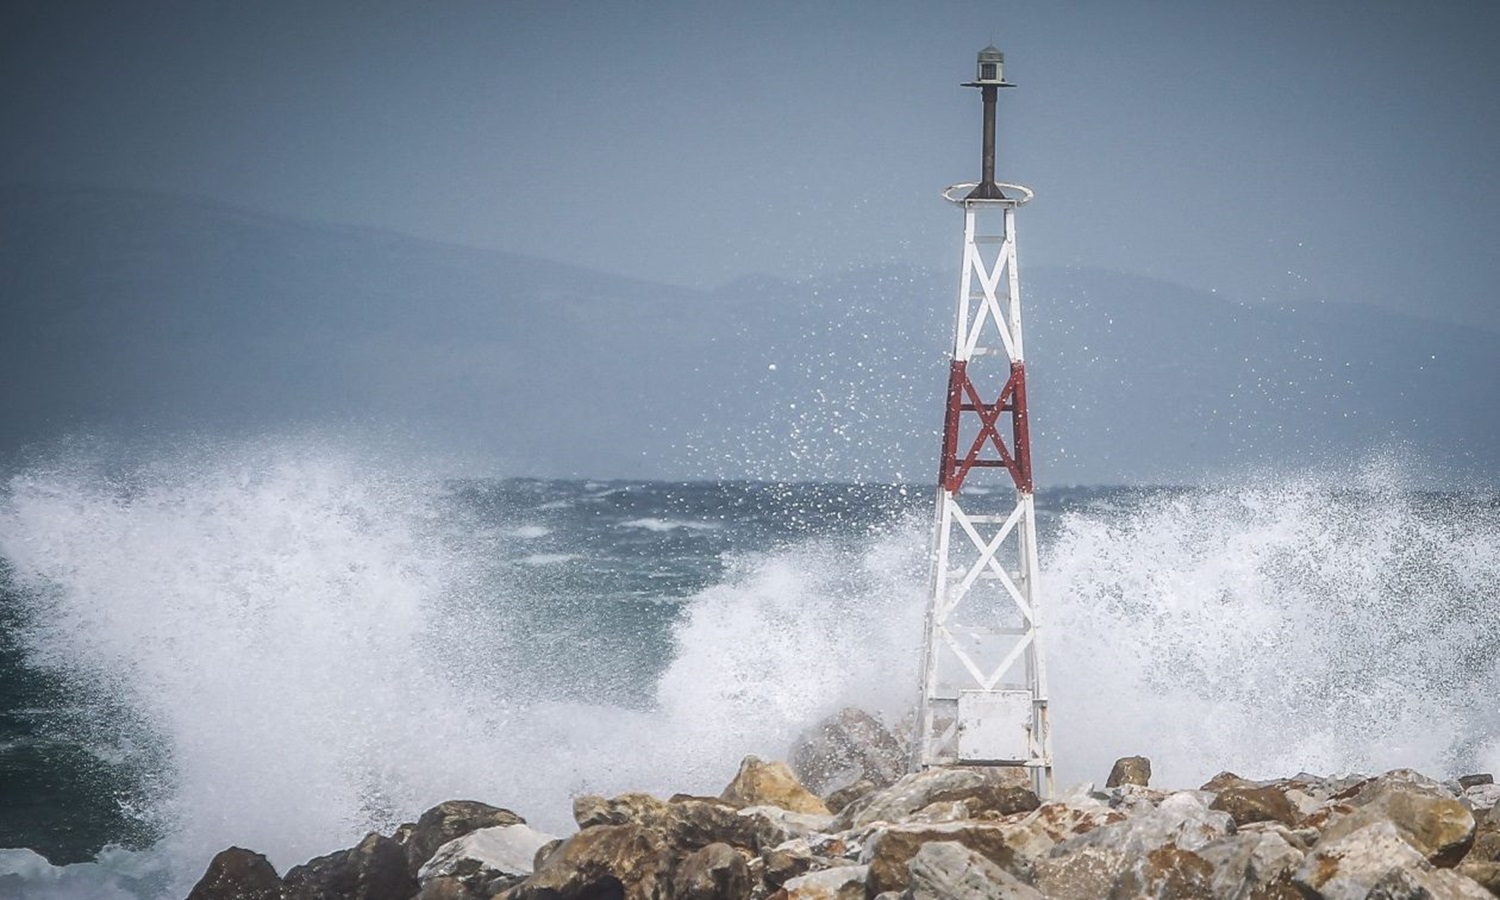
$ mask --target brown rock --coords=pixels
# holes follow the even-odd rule
[[[665,887],[663,875],[670,860],[666,843],[654,831],[637,824],[595,826],[576,834],[550,855],[529,879],[497,896],[509,900],[594,900],[598,898],[615,897],[621,900],[656,900]]]
[[[1296,811],[1283,792],[1274,787],[1228,786],[1221,790],[1210,805],[1211,809],[1228,812],[1238,827],[1254,822],[1273,821],[1291,826],[1297,823],[1298,817]]]
[[[1500,861],[1500,831],[1486,826],[1485,829],[1477,831],[1474,842],[1465,859],[1479,861]]]
[[[538,848],[533,858],[533,872],[541,868],[549,857],[565,843],[565,839],[557,838]]]
[[[1217,793],[1228,787],[1234,786],[1238,787],[1253,786],[1253,783],[1231,772],[1221,771],[1199,788],[1203,791]]]
[[[1151,765],[1149,759],[1143,756],[1131,756],[1119,759],[1115,762],[1106,782],[1106,787],[1115,787],[1126,784],[1131,784],[1148,787],[1151,775]]]
[[[658,832],[671,848],[679,852],[691,852],[715,843],[725,843],[757,853],[781,843],[791,836],[787,828],[767,816],[752,811],[742,812],[725,801],[679,795],[670,804],[645,793],[629,793],[610,799],[594,796],[580,796],[574,800],[574,818],[583,831],[605,825],[637,824]]]
[[[1472,813],[1438,784],[1407,770],[1397,770],[1362,784],[1346,802],[1354,809],[1345,816],[1331,819],[1323,829],[1319,844],[1342,837],[1379,821],[1388,821],[1396,827],[1403,838],[1433,864],[1442,867],[1452,867],[1462,859],[1472,846],[1476,828]]]
[[[232,847],[215,854],[205,873],[189,893],[187,900],[279,900],[282,896],[282,879],[263,855],[239,847]]]
[[[1488,773],[1461,775],[1457,780],[1462,789],[1495,783],[1494,776]]]
[[[482,828],[505,825],[525,824],[525,820],[511,811],[476,801],[451,799],[426,810],[414,825],[403,825],[397,833],[397,841],[404,845],[408,872],[414,879],[421,868],[443,844]]]
[[[815,857],[805,849],[790,847],[772,849],[764,855],[764,870],[762,876],[765,887],[770,891],[778,890],[789,880],[807,873],[812,869],[816,862]]]
[[[805,787],[786,764],[778,761],[765,762],[753,756],[746,756],[737,774],[720,796],[722,800],[740,808],[764,805],[774,806],[795,812],[825,815],[831,814],[824,802]]]
[[[788,839],[792,834],[780,824],[766,816],[751,812],[741,812],[717,800],[688,800],[670,805],[665,834],[672,847],[679,850],[693,850],[715,843],[725,843],[757,854]]]
[[[408,900],[420,891],[420,885],[407,869],[407,849],[393,839],[371,832],[356,847],[313,859],[288,871],[284,879],[286,900]]]
[[[631,792],[610,798],[593,795],[580,795],[573,800],[573,813],[575,822],[581,830],[601,825],[619,825],[635,823],[657,828],[666,820],[668,813],[668,804],[650,794],[638,792]]]
[[[977,853],[1001,868],[1018,875],[1024,874],[1024,865],[1006,839],[1005,832],[998,826],[969,823],[956,823],[945,825],[920,826],[914,825],[896,825],[880,829],[872,835],[866,849],[869,860],[868,887],[871,896],[886,891],[904,890],[910,879],[908,865],[924,844],[931,842],[951,841]]]
[[[672,875],[673,900],[742,900],[750,895],[751,883],[748,866],[744,856],[727,844],[715,843],[693,852],[680,862]]]

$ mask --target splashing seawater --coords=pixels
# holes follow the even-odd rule
[[[150,855],[167,867],[162,896],[182,896],[214,852],[233,843],[266,852],[281,870],[413,817],[435,801],[464,796],[511,807],[545,829],[567,830],[570,794],[632,790],[717,793],[745,753],[782,757],[797,730],[840,705],[855,702],[897,717],[914,701],[929,524],[920,512],[859,534],[819,532],[745,552],[733,546],[735,509],[623,508],[616,523],[671,520],[715,527],[602,529],[620,540],[730,540],[721,573],[659,617],[604,619],[590,626],[628,642],[665,647],[643,704],[617,704],[609,687],[627,667],[609,653],[557,643],[567,617],[597,616],[600,606],[539,597],[537,577],[576,591],[568,572],[599,550],[544,515],[606,497],[583,490],[508,515],[465,507],[437,480],[319,442],[265,442],[178,454],[119,474],[73,459],[13,476],[0,499],[0,550],[28,605],[27,657],[85,683],[111,714],[93,723],[93,739],[139,759],[138,813],[162,836]],[[1161,784],[1190,787],[1224,767],[1248,776],[1414,766],[1436,774],[1500,766],[1497,659],[1500,514],[1492,497],[1403,493],[1384,484],[1309,481],[1197,491],[1093,491],[1044,522],[1043,592],[1056,752],[1062,782],[1101,778],[1118,755],[1151,755]],[[662,543],[643,567],[679,564],[687,544]],[[530,565],[540,540],[575,559]]]
[[[143,789],[134,811],[162,837],[152,852],[169,867],[166,896],[184,894],[213,853],[232,844],[264,851],[280,870],[407,820],[440,800],[466,796],[512,807],[543,828],[568,829],[571,795],[583,791],[718,791],[746,752],[779,757],[796,731],[844,699],[873,700],[870,683],[891,664],[866,651],[921,606],[907,591],[923,553],[900,533],[871,541],[848,560],[848,542],[810,538],[776,556],[736,555],[723,582],[689,599],[677,621],[676,648],[647,709],[602,705],[619,661],[555,642],[549,619],[580,614],[580,606],[546,610],[494,560],[512,550],[525,563],[545,529],[485,520],[453,503],[448,487],[315,442],[268,443],[192,451],[121,473],[76,459],[13,476],[0,499],[0,550],[29,608],[26,641],[29,660],[85,685],[97,706],[130,713],[93,722],[88,737],[133,757]],[[903,650],[895,668],[916,664]]]
[[[1115,512],[1068,514],[1047,550],[1048,646],[1059,760],[1069,777],[1099,777],[1108,770],[1110,754],[1145,753],[1152,757],[1160,783],[1192,787],[1225,768],[1249,777],[1381,770],[1408,765],[1433,774],[1500,769],[1500,709],[1494,701],[1500,681],[1500,503],[1491,495],[1399,491],[1388,476],[1371,467],[1351,480],[1301,479],[1220,489],[1147,494]]]

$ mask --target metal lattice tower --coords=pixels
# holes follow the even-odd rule
[[[977,80],[964,85],[981,88],[984,105],[983,177],[979,182],[949,186],[942,196],[962,209],[964,217],[963,257],[943,433],[932,547],[933,571],[925,628],[922,685],[912,770],[944,765],[999,765],[1028,767],[1039,796],[1052,791],[1052,761],[1040,627],[1037,536],[1027,411],[1019,281],[1016,257],[1016,210],[1033,198],[1029,188],[994,180],[995,110],[998,88],[1013,86],[1003,79],[1003,55],[991,45],[979,53]]]

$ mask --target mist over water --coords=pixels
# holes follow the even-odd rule
[[[0,495],[0,548],[25,611],[28,662],[71,679],[90,698],[75,733],[132,772],[129,810],[153,833],[163,895],[182,896],[215,852],[234,843],[264,851],[281,870],[408,820],[442,799],[469,797],[512,808],[545,830],[568,832],[572,794],[630,791],[718,793],[745,753],[782,758],[798,730],[840,705],[857,702],[897,720],[913,702],[927,574],[928,511],[919,502],[852,527],[836,527],[813,487],[786,487],[772,518],[818,522],[771,541],[734,530],[743,513],[716,499],[690,507],[651,501],[641,485],[578,483],[488,504],[485,485],[444,483],[416,466],[375,459],[324,440],[267,440],[178,451],[121,471],[69,456],[15,474]],[[1201,490],[1076,492],[1042,504],[1046,646],[1060,782],[1101,779],[1116,756],[1147,753],[1163,786],[1193,786],[1224,767],[1249,777],[1414,766],[1436,775],[1500,767],[1499,688],[1500,512],[1493,497],[1405,493],[1377,476]],[[610,551],[640,567],[638,583],[679,587],[587,596],[578,569]],[[566,514],[601,523],[586,539],[548,516]],[[718,557],[691,549],[694,540],[723,540]],[[691,568],[697,581],[668,577]]]

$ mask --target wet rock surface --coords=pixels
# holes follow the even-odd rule
[[[218,853],[210,863],[204,875],[189,893],[187,900],[280,900],[282,893],[282,880],[269,861],[262,855],[239,847],[232,847]]]

